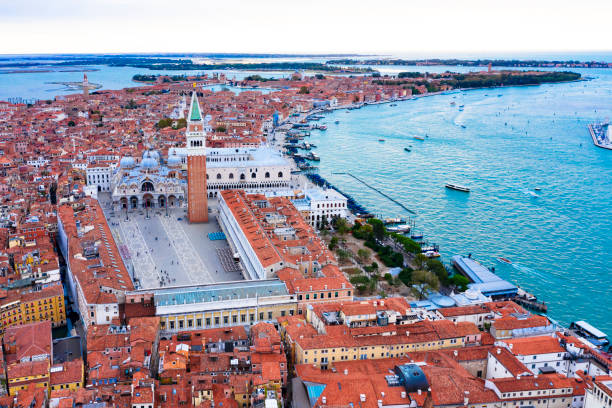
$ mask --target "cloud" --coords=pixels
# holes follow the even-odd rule
[[[576,2],[545,0],[516,0],[511,3],[486,0],[466,0],[462,2],[442,0],[436,2],[404,0],[378,2],[358,0],[301,0],[234,0],[212,1],[180,0],[171,1],[153,0],[51,0],[0,0],[0,37],[9,40],[0,43],[0,53],[117,52],[259,52],[323,53],[330,52],[421,53],[500,51],[573,50],[609,49],[609,17],[612,13],[612,1],[586,0],[578,6]]]

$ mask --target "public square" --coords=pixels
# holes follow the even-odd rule
[[[186,217],[186,208],[164,208],[140,209],[113,213],[107,205],[103,204],[108,221],[122,256],[129,270],[133,267],[135,282],[139,288],[152,288],[242,280],[243,276],[238,265],[233,262],[231,251],[226,239],[211,240],[207,234],[221,231],[216,216],[216,202],[212,201],[210,207],[209,222],[201,224],[189,224]],[[100,201],[104,203],[102,196]]]

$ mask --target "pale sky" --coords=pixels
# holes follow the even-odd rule
[[[378,53],[410,54],[493,53],[516,52],[612,51],[612,0],[437,0],[346,1],[342,0],[173,0],[0,0],[0,54],[49,53],[194,52],[279,53]]]

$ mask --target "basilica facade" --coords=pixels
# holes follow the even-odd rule
[[[115,210],[133,210],[147,208],[164,208],[181,207],[186,203],[185,195],[187,184],[182,174],[182,164],[179,157],[169,157],[164,164],[158,152],[153,150],[147,150],[139,161],[132,157],[123,157],[113,177],[112,199]]]

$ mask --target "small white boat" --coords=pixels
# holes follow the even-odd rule
[[[424,255],[428,258],[436,258],[440,257],[440,253],[436,251],[427,251],[422,254]]]
[[[401,224],[403,225],[392,226],[394,227],[389,227],[386,229],[390,232],[402,233],[406,233],[410,231],[410,225],[406,224]]]

